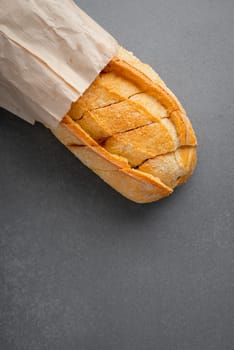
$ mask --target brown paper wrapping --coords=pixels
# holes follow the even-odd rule
[[[31,123],[38,121],[50,127],[54,127],[58,124],[69,109],[71,104],[79,98],[95,79],[101,71],[115,55],[118,49],[118,44],[111,36],[87,15],[71,0],[0,0],[0,106],[5,108]]]

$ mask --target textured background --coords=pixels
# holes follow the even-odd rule
[[[234,223],[233,218],[234,136],[234,0],[133,0],[80,0],[79,5],[115,36],[121,43],[155,68],[184,104],[193,123],[199,139],[199,161],[197,171],[191,180],[171,197],[155,204],[137,205],[126,200],[112,190],[74,158],[46,129],[39,125],[32,127],[1,109],[0,116],[0,350],[175,350],[234,350]]]

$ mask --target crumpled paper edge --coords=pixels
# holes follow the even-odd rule
[[[72,102],[76,101],[92,83],[101,71],[115,55],[118,49],[118,44],[114,39],[81,10],[70,0],[61,0],[60,5],[54,0],[10,0],[2,1],[6,8],[0,7],[0,105],[25,120],[31,123],[38,121],[50,127],[55,127],[69,110]],[[27,25],[31,31],[23,27],[24,23],[28,23]],[[53,37],[56,29],[57,40]],[[20,10],[21,17],[17,16]],[[52,10],[53,19],[50,15]]]

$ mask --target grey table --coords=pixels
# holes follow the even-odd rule
[[[112,190],[77,160],[40,124],[33,127],[1,109],[0,122],[0,321],[0,350],[7,350],[183,350],[234,350],[234,223],[233,219],[234,133],[234,0],[150,0],[140,1],[80,0],[79,5],[112,33],[122,44],[156,69],[185,105],[199,138],[199,160],[197,170],[192,179],[168,199],[149,205],[137,205],[126,200]]]

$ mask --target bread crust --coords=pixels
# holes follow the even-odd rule
[[[196,152],[197,140],[191,124],[181,104],[157,74],[150,66],[144,64],[127,51],[121,48],[119,54],[112,60],[97,79],[87,91],[72,107],[57,128],[52,130],[53,134],[84,164],[125,197],[137,203],[146,203],[155,201],[170,195],[175,187],[185,182],[192,174],[196,165]],[[116,117],[112,119],[112,114]]]

